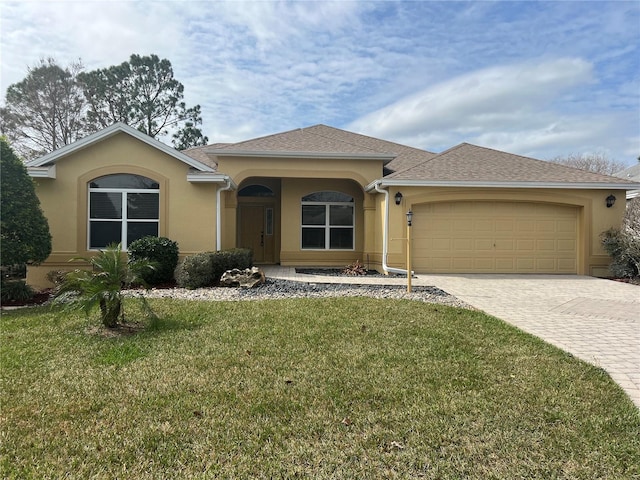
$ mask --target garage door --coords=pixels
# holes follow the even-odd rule
[[[544,273],[577,274],[577,241],[578,209],[574,207],[533,203],[505,202],[449,202],[414,205],[413,238],[413,269],[422,273]]]

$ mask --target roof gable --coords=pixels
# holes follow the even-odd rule
[[[596,183],[609,184],[632,183],[623,181],[618,178],[509,153],[466,143],[462,143],[435,156],[430,160],[403,171],[394,173],[386,178],[397,180],[411,180],[453,182],[490,182],[513,183],[531,182],[542,183],[575,183],[579,184]]]
[[[212,155],[277,155],[290,156],[294,155],[322,157],[369,158],[378,158],[387,161],[387,168],[394,171],[411,166],[430,158],[436,154],[422,150],[320,124],[314,126],[297,129],[227,145],[214,145],[204,151]]]
[[[117,123],[110,126],[73,143],[64,146],[50,153],[32,161],[26,163],[27,168],[35,169],[42,166],[54,164],[60,160],[68,156],[109,138],[119,133],[125,133],[150,146],[167,154],[201,172],[214,172],[215,170],[208,165],[186,155],[163,143],[123,123]]]

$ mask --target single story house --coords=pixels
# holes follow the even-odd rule
[[[607,275],[608,257],[599,244],[600,232],[621,225],[626,190],[640,187],[632,182],[464,143],[438,154],[322,125],[317,125],[231,144],[216,144],[180,152],[124,124],[116,124],[26,164],[30,175],[37,180],[36,190],[51,229],[54,251],[42,265],[29,267],[27,280],[33,287],[47,287],[46,272],[72,268],[68,259],[88,255],[115,241],[126,247],[131,241],[146,235],[166,236],[178,242],[182,256],[199,252],[244,247],[252,249],[256,263],[295,266],[343,266],[359,260],[372,269],[387,272],[406,272],[407,211],[414,213],[411,227],[413,270],[419,273],[523,273]]]

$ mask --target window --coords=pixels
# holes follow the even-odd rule
[[[265,186],[261,185],[253,184],[255,185],[250,185],[243,188],[239,190],[238,195],[240,197],[274,197],[274,192],[269,188]]]
[[[354,246],[354,198],[341,192],[324,191],[310,194],[302,197],[302,249],[335,250],[352,250]]]
[[[89,183],[89,224],[88,245],[89,249],[98,249],[103,248],[112,243],[121,243],[124,250],[134,240],[147,236],[158,236],[159,230],[159,184],[155,181],[144,176],[128,174],[115,174],[96,178]]]

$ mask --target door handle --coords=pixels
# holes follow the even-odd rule
[[[264,246],[264,232],[261,232],[260,242],[260,246]]]

